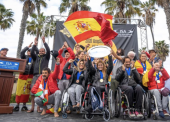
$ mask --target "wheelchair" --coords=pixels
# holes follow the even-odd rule
[[[106,91],[102,92],[102,98],[101,98],[103,106],[102,110],[96,110],[90,113],[89,114],[86,110],[85,112],[85,107],[86,109],[88,105],[89,93],[89,88],[91,85],[92,84],[88,84],[86,92],[81,95],[80,103],[81,105],[80,113],[81,113],[83,118],[89,120],[93,119],[94,115],[102,115],[105,122],[106,121],[110,120],[110,118],[114,117],[114,113],[113,100],[112,90],[110,89],[108,89],[108,85],[105,85],[105,90]],[[105,92],[108,91],[108,93]]]
[[[122,92],[120,88],[121,87],[118,87],[115,93],[114,98],[115,115],[115,117],[118,117],[116,118],[120,117],[123,103],[125,105],[123,109],[123,117],[124,121],[128,116],[130,119],[138,119],[139,117],[131,117],[130,114],[130,106],[128,100],[127,95]],[[148,107],[149,109],[148,104],[148,96],[146,92],[144,90],[142,105],[142,111],[143,117],[140,117],[141,120],[142,119],[146,120],[148,117]],[[133,104],[135,105],[136,102],[135,97],[133,101],[135,102]]]
[[[61,100],[61,104],[60,107],[61,105],[62,116],[65,120],[67,117],[68,116],[66,111],[70,111],[70,114],[72,111],[76,111],[78,114],[80,110],[80,108],[75,108],[77,109],[73,108],[72,109],[72,104],[70,99],[69,96],[68,92],[65,90],[64,89]]]
[[[159,112],[157,104],[157,101],[155,96],[149,92],[148,93],[148,99],[149,97],[148,101],[149,107],[149,112],[148,117],[150,118],[152,114],[153,119],[156,120],[157,120],[159,116]],[[168,108],[170,111],[170,95],[168,95],[169,102],[168,104]]]

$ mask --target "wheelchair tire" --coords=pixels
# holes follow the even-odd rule
[[[106,107],[103,114],[103,117],[104,121],[109,121],[110,119],[110,113],[108,109]]]
[[[85,119],[86,119],[85,116],[85,114],[82,114],[82,118]]]
[[[147,97],[148,103],[147,101],[148,109],[147,110],[148,118],[151,118],[152,109],[151,106],[152,106],[151,95],[152,94],[148,93]]]
[[[116,97],[114,102],[115,104],[115,117],[119,118],[118,117],[120,116],[121,108],[121,90],[118,86],[118,90],[116,92],[116,96],[114,97]]]
[[[89,120],[93,119],[94,115],[90,114],[85,114],[85,119]]]
[[[63,113],[62,115],[63,119],[66,119],[67,117],[67,113]]]
[[[159,119],[158,118],[158,117],[155,113],[153,116],[154,121],[155,120]]]
[[[113,94],[111,93],[113,93],[111,89],[109,91],[108,99],[108,103],[110,115],[110,118],[114,118],[115,114],[115,108],[113,104]]]

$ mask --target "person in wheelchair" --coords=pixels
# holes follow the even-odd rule
[[[129,112],[130,117],[136,117],[134,116],[141,117],[143,116],[141,112],[142,107],[143,91],[142,87],[139,85],[137,84],[140,84],[140,76],[136,69],[134,68],[134,64],[131,64],[131,60],[130,58],[126,56],[123,60],[123,65],[117,69],[117,71],[115,79],[120,82],[120,87],[123,93],[125,93],[128,99],[129,104],[130,108],[130,114]],[[136,98],[136,103],[133,109],[133,101],[135,96]],[[135,107],[135,111],[134,113],[134,109]]]
[[[164,90],[165,86],[165,81],[170,77],[166,70],[162,67],[162,63],[159,63],[162,61],[159,61],[155,63],[153,61],[153,68],[149,71],[148,76],[149,80],[148,84],[148,88],[150,93],[155,96],[156,99],[159,112],[159,116],[163,118],[164,118],[164,115],[169,115],[166,110],[166,109],[168,106],[168,94],[166,95],[164,94],[165,88]],[[162,101],[161,99],[162,96]]]
[[[87,81],[86,83],[88,77],[87,76],[87,70],[86,68],[84,59],[79,59],[81,60],[77,63],[77,67],[76,67],[69,69],[69,67],[74,60],[70,59],[69,62],[68,61],[64,67],[63,72],[69,75],[71,75],[71,77],[69,83],[68,88],[67,90],[70,97],[70,98],[72,105],[73,108],[79,108],[80,106],[80,97],[81,95],[84,91],[85,87],[87,83]]]
[[[112,71],[113,67],[112,59],[112,55],[110,54],[108,57],[109,61],[108,62],[108,67],[106,68],[105,62],[103,60],[99,60],[97,63],[97,68],[93,67],[92,64],[91,59],[88,55],[88,65],[89,75],[94,76],[94,81],[92,82],[92,86],[90,86],[88,90],[89,92],[88,107],[84,109],[89,112],[93,111],[92,110],[91,99],[91,88],[94,87],[95,87],[96,90],[99,95],[102,96],[102,92],[105,92],[105,85],[108,85],[108,80],[109,76]]]

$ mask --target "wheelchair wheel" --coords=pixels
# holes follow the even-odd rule
[[[65,120],[67,117],[67,113],[63,113],[62,116]]]
[[[156,113],[153,115],[153,119],[156,120],[158,119],[158,115]]]
[[[111,89],[109,90],[108,99],[108,103],[110,115],[111,119],[112,118],[115,116],[115,112],[113,102],[113,94],[111,93],[113,93]]]
[[[108,109],[106,107],[103,114],[103,117],[104,121],[109,121],[110,119],[110,113]]]
[[[116,92],[116,96],[114,97],[116,97],[114,102],[115,104],[115,117],[119,118],[118,117],[120,116],[121,108],[121,90],[118,86],[118,90]]]
[[[169,100],[168,104],[169,108],[169,112],[170,110],[170,95],[168,95]]]
[[[148,118],[149,112],[149,108],[148,97],[147,96],[149,95],[144,94],[144,98],[143,96],[144,100],[144,111],[143,115],[145,120]]]
[[[94,115],[90,114],[85,114],[85,119],[89,120],[93,119]]]
[[[148,106],[147,110],[148,118],[151,118],[152,108],[151,109],[152,103],[152,102],[151,98],[152,100],[151,95],[149,92],[147,95],[147,106]]]

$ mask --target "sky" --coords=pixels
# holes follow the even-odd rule
[[[6,56],[11,57],[16,57],[17,48],[18,44],[19,36],[20,25],[22,17],[22,11],[23,3],[19,2],[19,0],[0,0],[0,3],[4,5],[7,9],[12,9],[12,10],[14,13],[14,18],[15,22],[13,24],[11,28],[5,31],[0,30],[0,48],[5,47],[9,48],[8,55]],[[155,21],[156,22],[154,25],[154,36],[156,41],[163,40],[165,40],[168,45],[170,41],[169,40],[168,31],[166,23],[166,17],[164,12],[162,8],[158,8],[157,6],[158,10],[158,13],[157,11]],[[43,14],[47,16],[54,15],[60,15],[59,10],[59,6],[61,2],[61,0],[46,0],[48,7],[45,9],[40,10],[45,13]],[[97,12],[104,13],[105,7],[99,5],[105,0],[90,0],[90,2],[88,4],[93,12]],[[32,41],[33,42],[35,37],[33,36],[27,35],[27,34],[26,30],[25,33],[24,40],[22,48],[29,45]],[[147,31],[148,43],[149,49],[153,49],[152,38],[149,27],[147,27]],[[164,64],[164,65],[170,74],[170,58],[169,56]],[[49,42],[50,49],[52,49],[53,41],[53,37],[51,38],[49,38]],[[67,12],[60,14],[66,16],[68,15],[68,10]],[[138,28],[138,36],[140,40],[140,32]],[[142,19],[143,18],[137,17],[134,18],[138,19]],[[148,1],[146,0],[140,0],[143,2]],[[46,42],[48,39],[48,38],[46,38]],[[140,48],[140,44],[139,42],[139,46]],[[27,19],[30,20],[30,18]]]

